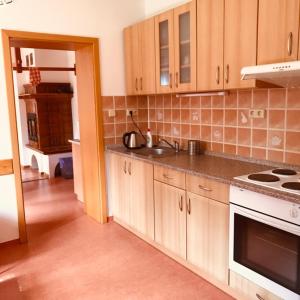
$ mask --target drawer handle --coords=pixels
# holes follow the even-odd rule
[[[181,195],[179,203],[179,208],[181,212],[183,209],[183,198]]]
[[[288,44],[287,48],[288,52],[288,56],[291,56],[292,55],[293,41],[293,34],[294,33],[290,32],[288,38]]]
[[[219,86],[220,82],[220,68],[221,67],[217,66],[216,75],[216,82]]]
[[[170,177],[166,174],[163,174],[163,177],[169,180],[173,180],[175,178]]]
[[[187,204],[187,211],[190,216],[191,213],[191,202],[190,197]]]
[[[129,162],[128,171],[129,175],[131,175],[131,162]]]
[[[127,171],[126,168],[127,170],[126,161],[124,161],[124,165],[123,170],[126,175]]]
[[[212,189],[210,189],[199,184],[198,187],[202,190],[209,192],[212,192]]]
[[[260,300],[266,300],[264,298],[257,293],[256,292],[256,297]]]

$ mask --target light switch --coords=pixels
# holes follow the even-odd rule
[[[108,112],[108,116],[111,117],[115,117],[116,115],[115,110],[109,110]]]

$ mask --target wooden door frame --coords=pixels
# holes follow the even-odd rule
[[[13,172],[15,179],[18,214],[19,236],[20,242],[27,242],[27,237],[21,171],[18,135],[17,128],[15,99],[11,53],[11,47],[34,48],[56,50],[66,50],[75,51],[77,71],[78,105],[78,109],[80,124],[80,131],[84,196],[85,210],[88,216],[101,223],[107,223],[106,179],[105,174],[105,161],[101,95],[100,84],[99,39],[95,38],[64,35],[49,34],[8,30],[1,30],[3,49],[5,75],[10,127],[12,150]]]

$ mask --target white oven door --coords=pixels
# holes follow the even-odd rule
[[[230,204],[230,230],[229,265],[230,269],[277,295],[283,299],[296,300],[300,300],[300,226],[280,220],[270,216],[262,214],[234,204]]]

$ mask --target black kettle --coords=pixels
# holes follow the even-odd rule
[[[123,136],[123,144],[126,148],[131,149],[138,149],[142,147],[142,145],[138,143],[138,133],[134,131],[130,131],[132,132],[126,132]]]

